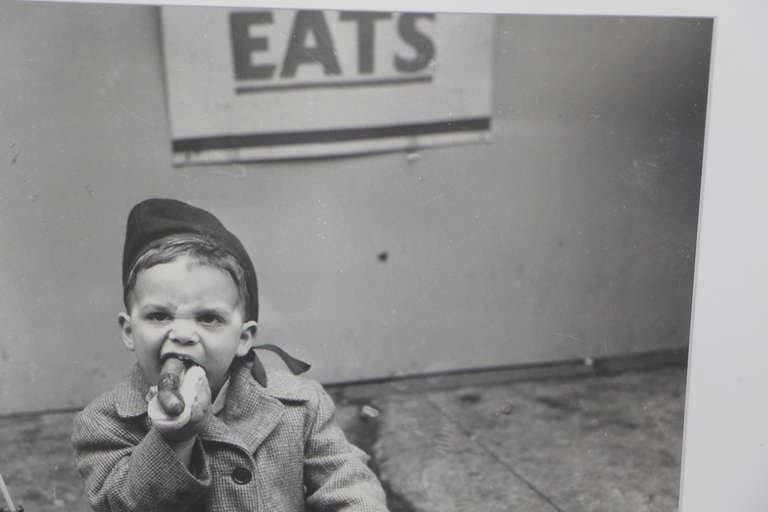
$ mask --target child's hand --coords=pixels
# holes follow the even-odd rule
[[[205,372],[200,366],[193,366],[185,372],[179,391],[184,401],[184,408],[179,415],[169,415],[159,403],[156,388],[150,390],[148,409],[148,414],[153,424],[170,443],[179,443],[191,439],[205,426],[212,414],[211,399],[211,393]]]

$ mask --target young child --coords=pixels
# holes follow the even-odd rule
[[[75,417],[72,441],[89,501],[95,510],[104,511],[362,511],[386,511],[385,496],[378,479],[366,465],[367,455],[349,443],[334,420],[334,403],[318,383],[280,370],[266,370],[254,353],[254,348],[267,348],[277,353],[295,374],[309,367],[270,344],[254,347],[258,316],[257,284],[253,265],[241,242],[209,212],[172,199],[150,199],[134,206],[128,218],[123,259],[124,312],[118,316],[122,341],[138,360],[129,376],[109,392],[96,399]],[[182,424],[157,405],[157,388],[161,367],[169,356],[205,370],[196,406],[201,412]]]

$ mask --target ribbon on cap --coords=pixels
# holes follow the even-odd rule
[[[281,358],[291,372],[295,375],[302,374],[310,369],[311,365],[305,362],[291,356],[278,346],[271,344],[255,345],[245,357],[248,360],[252,362],[251,371],[253,378],[264,387],[267,388],[267,375],[263,364],[257,355],[255,350],[268,350],[274,353]]]

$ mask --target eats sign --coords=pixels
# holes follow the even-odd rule
[[[165,7],[162,14],[166,72],[175,162],[180,164],[295,157],[388,150],[481,140],[490,130],[490,63],[493,20],[491,16],[414,13],[260,10]]]
[[[335,42],[325,15],[322,11],[298,11],[294,17],[287,41],[275,41],[282,52],[282,56],[278,54],[278,63],[264,63],[259,60],[259,55],[269,50],[268,29],[275,23],[272,11],[258,12],[230,12],[230,31],[232,42],[233,63],[236,80],[273,80],[277,78],[287,81],[296,78],[300,67],[316,66],[323,76],[345,78],[373,76],[376,71],[391,74],[423,72],[435,56],[435,46],[430,34],[421,31],[417,25],[418,20],[434,21],[434,14],[405,13],[397,15],[373,12],[336,12],[339,27],[351,23],[355,32],[353,41],[342,41],[341,48],[351,49],[356,57],[356,65],[348,69],[342,69]],[[380,50],[376,53],[376,26],[383,30],[397,29],[396,38],[408,45],[410,55],[401,55],[396,49],[391,57]],[[397,21],[394,27],[388,22],[396,15]],[[379,38],[379,45],[387,39]],[[384,62],[376,62],[377,55]],[[345,83],[333,80],[334,84]]]

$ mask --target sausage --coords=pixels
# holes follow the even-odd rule
[[[183,411],[185,406],[184,401],[179,389],[181,385],[182,378],[186,369],[184,362],[177,358],[173,357],[169,357],[163,364],[161,368],[158,384],[158,401],[165,412],[169,415],[174,416],[178,415]]]

